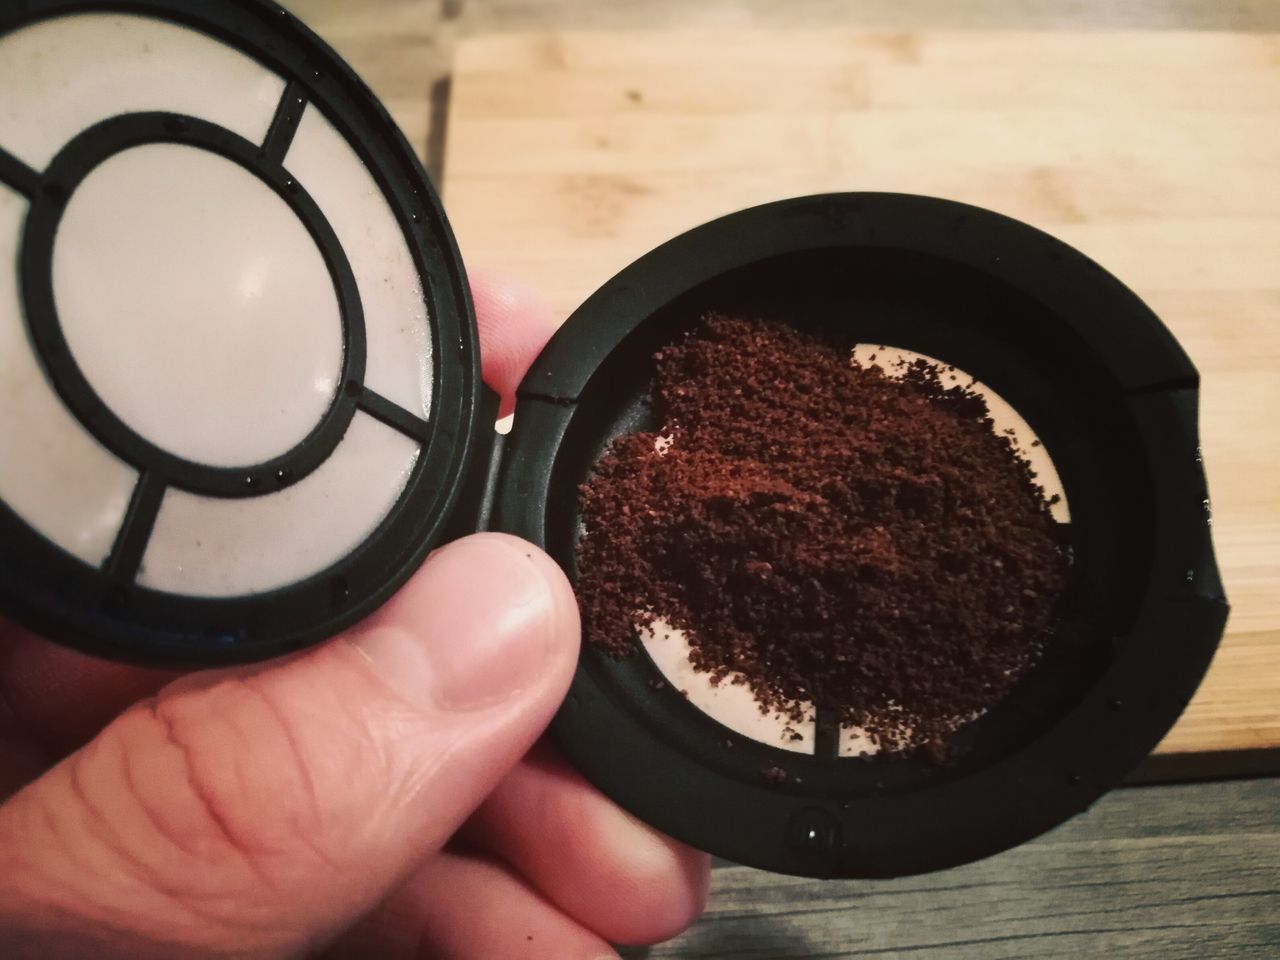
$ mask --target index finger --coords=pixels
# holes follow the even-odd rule
[[[516,389],[530,366],[558,326],[546,302],[529,286],[518,280],[480,270],[472,272],[472,291],[478,323],[484,380],[502,396],[501,416],[512,412]]]

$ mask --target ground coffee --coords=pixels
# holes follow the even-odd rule
[[[1044,495],[1010,437],[996,434],[983,399],[958,382],[955,374],[921,360],[891,371],[853,361],[850,344],[832,343],[778,323],[711,315],[683,340],[657,353],[654,398],[663,430],[619,437],[580,492],[585,535],[580,540],[578,589],[588,641],[620,656],[636,650],[637,627],[661,619],[688,634],[693,664],[713,678],[748,684],[765,711],[779,711],[794,723],[806,719],[806,702],[838,708],[843,722],[863,728],[886,755],[942,745],[954,729],[1000,700],[1051,640],[1069,562]]]

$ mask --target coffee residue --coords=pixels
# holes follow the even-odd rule
[[[951,732],[1001,699],[1051,642],[1069,562],[1043,491],[1010,436],[996,433],[983,398],[932,363],[919,359],[893,371],[853,360],[852,345],[829,342],[779,323],[709,314],[685,339],[656,353],[654,401],[663,429],[616,439],[581,492],[584,534],[579,544],[579,591],[588,641],[620,657],[637,650],[638,629],[659,619],[687,634],[693,665],[713,679],[747,684],[762,708],[798,723],[810,718],[813,702],[836,709],[843,724],[860,727],[884,755],[916,750],[937,757]]]

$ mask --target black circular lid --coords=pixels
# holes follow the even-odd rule
[[[372,610],[408,577],[443,531],[473,460],[482,397],[474,322],[463,269],[444,214],[411,148],[363,83],[331,50],[281,7],[249,0],[209,3],[190,0],[35,0],[0,10],[0,409],[0,606],[60,642],[123,659],[200,663],[254,659],[322,640]]]
[[[923,756],[863,758],[834,713],[819,707],[798,742],[780,741],[766,722],[737,723],[725,697],[751,695],[740,686],[694,691],[698,678],[652,638],[633,656],[616,659],[586,643],[570,695],[555,722],[556,739],[575,766],[623,807],[680,840],[728,859],[781,872],[823,876],[891,876],[943,868],[1006,849],[1069,818],[1123,778],[1173,724],[1204,674],[1228,612],[1211,550],[1207,494],[1197,438],[1198,374],[1170,333],[1134,294],[1087,257],[1036,229],[988,211],[944,200],[891,194],[845,194],[787,200],[732,214],[669,241],[622,271],[586,301],[551,341],[522,384],[495,505],[495,525],[541,544],[573,575],[581,528],[577,491],[614,437],[661,426],[648,402],[654,351],[675,341],[707,312],[766,317],[846,333],[850,342],[903,348],[960,367],[1008,403],[1047,450],[1070,511],[1065,531],[1073,559],[1060,638],[1006,699],[955,733],[956,759],[944,765]]]

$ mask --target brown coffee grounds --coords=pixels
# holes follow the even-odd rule
[[[1009,436],[996,434],[983,399],[945,371],[920,359],[893,373],[851,360],[851,344],[832,344],[777,323],[710,315],[688,337],[656,354],[655,403],[665,424],[660,432],[626,435],[615,441],[580,492],[584,531],[579,548],[579,591],[588,641],[619,656],[636,650],[638,628],[660,619],[688,634],[693,665],[720,681],[747,683],[764,711],[780,711],[791,723],[808,719],[806,703],[830,704],[845,723],[863,728],[886,755],[924,747],[935,757],[949,733],[1002,698],[1051,640],[1068,564],[1042,489]]]

